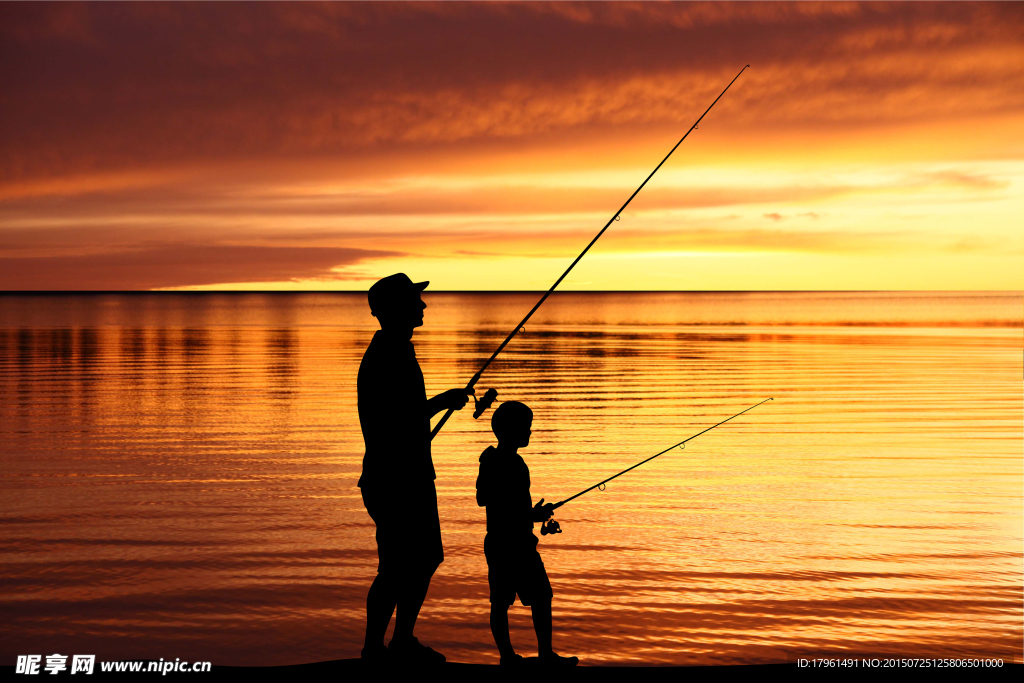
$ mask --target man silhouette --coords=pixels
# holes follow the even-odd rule
[[[365,446],[362,475],[358,483],[367,511],[375,523],[379,562],[378,571],[367,596],[367,625],[362,657],[370,660],[387,657],[408,663],[444,663],[445,656],[419,643],[412,633],[432,575],[443,560],[443,554],[430,445],[430,419],[440,411],[464,407],[473,389],[452,389],[428,400],[411,339],[414,328],[421,326],[426,305],[419,295],[429,282],[413,283],[407,275],[400,273],[381,279],[370,288],[368,295],[371,312],[381,324],[363,356],[357,379],[358,409]],[[396,626],[388,648],[382,642],[397,604]]]

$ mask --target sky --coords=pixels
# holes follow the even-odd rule
[[[0,290],[364,290],[380,277],[401,271],[437,290],[543,290],[549,287],[744,65],[750,66],[562,284],[564,290],[1022,290],[1024,278],[1024,3],[1000,3],[346,3],[146,3],[0,3]]]

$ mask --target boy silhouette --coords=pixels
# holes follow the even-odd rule
[[[498,447],[488,447],[480,457],[480,468],[477,483],[477,504],[486,507],[487,529],[484,546],[488,569],[491,608],[490,625],[503,665],[514,665],[522,662],[522,657],[515,653],[511,643],[508,624],[508,608],[514,603],[517,593],[523,606],[530,606],[538,643],[538,659],[544,664],[560,666],[575,666],[579,658],[558,656],[552,649],[552,590],[542,561],[537,549],[538,539],[533,532],[534,522],[544,522],[553,515],[554,506],[541,500],[534,506],[531,499],[529,469],[517,450],[529,444],[533,414],[525,404],[513,401],[502,403],[492,416],[492,429],[498,440]]]

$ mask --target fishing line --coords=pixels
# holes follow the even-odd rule
[[[696,129],[700,122],[744,71],[751,65],[746,65],[732,80],[719,95],[634,192],[562,274],[516,327],[512,331],[473,377],[466,386],[467,391],[474,388],[483,373],[492,362],[519,331],[524,329],[525,324],[535,312],[603,234],[613,222],[618,221],[621,214],[633,199],[668,159],[692,131]],[[441,419],[431,432],[432,440],[454,412],[456,408],[449,408]]]
[[[761,405],[766,402],[774,400],[772,398],[768,398],[704,430],[654,455],[649,457],[622,471],[558,503],[554,504],[552,509],[556,509],[594,489],[605,490],[606,483],[676,448],[680,448],[684,447],[685,443]]]

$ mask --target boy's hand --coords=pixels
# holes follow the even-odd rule
[[[446,391],[441,394],[442,400],[442,404],[449,409],[461,410],[465,406],[468,401],[468,396],[475,394],[475,389],[457,388]]]
[[[533,507],[533,522],[545,522],[553,516],[555,504],[544,504],[544,500],[543,498]]]

